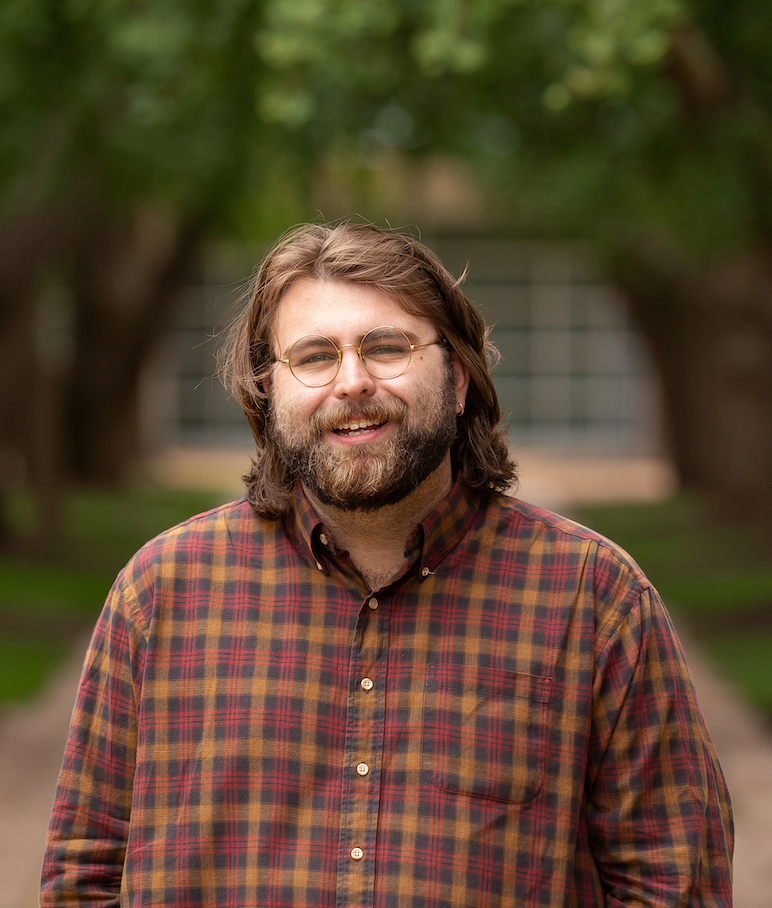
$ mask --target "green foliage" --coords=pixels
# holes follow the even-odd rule
[[[55,3],[43,0],[9,0],[0,17],[0,116],[9,127],[0,136],[0,158],[3,162],[0,198],[8,205],[31,204],[87,187],[118,204],[131,206],[145,197],[162,197],[182,212],[222,212],[243,189],[245,176],[265,168],[279,149],[269,123],[258,123],[255,113],[264,64],[254,50],[252,37],[261,16],[260,3],[232,0],[212,5],[164,0],[150,4],[124,1]]]
[[[4,617],[10,622],[11,627],[18,626],[29,631],[40,628],[45,635],[47,621],[56,626],[56,631],[61,630],[61,619],[74,620],[79,623],[95,619],[113,577],[104,567],[88,569],[59,564],[42,564],[26,560],[14,561],[4,558],[0,563],[0,622]],[[11,622],[11,615],[16,615],[15,619]]]
[[[451,153],[466,159],[511,200],[511,219],[522,232],[614,235],[620,218],[649,225],[706,254],[744,239],[758,218],[772,224],[772,142],[769,38],[772,34],[772,13],[747,0],[727,5],[714,0],[441,0],[228,0],[215,4],[181,2],[8,0],[0,13],[0,117],[6,125],[0,138],[0,204],[19,206],[90,184],[120,204],[160,195],[181,211],[203,212],[231,232],[261,218],[282,224],[307,212],[311,176],[321,159],[353,149],[361,167],[369,166],[375,149],[400,149],[409,154]],[[676,36],[682,63],[676,67]]]
[[[749,242],[760,221],[772,224],[769,208],[772,150],[767,48],[772,26],[767,14],[759,18],[749,3],[720,8],[707,0],[688,6],[678,0],[559,0],[471,3],[454,0],[360,4],[354,16],[342,0],[307,0],[296,7],[278,0],[268,5],[260,46],[269,69],[267,102],[273,111],[282,111],[298,142],[307,133],[319,155],[345,144],[359,149],[361,167],[379,151],[397,148],[413,154],[451,153],[473,163],[490,186],[509,199],[511,221],[522,234],[567,234],[613,239],[622,220],[673,239],[701,258]]]
[[[772,674],[769,667],[772,654],[772,627],[764,628],[742,629],[726,635],[713,635],[706,642],[706,647],[710,655],[723,672],[735,682],[748,701],[767,716],[772,718]]]
[[[29,698],[38,692],[54,666],[58,665],[67,654],[67,643],[62,640],[33,639],[4,636],[0,640],[0,703],[20,702]]]
[[[523,235],[568,235],[614,244],[648,233],[702,261],[769,242],[772,216],[772,5],[752,0],[379,0],[4,0],[0,7],[0,224],[17,212],[57,209],[65,225],[112,208],[131,226],[134,213],[160,201],[175,225],[194,225],[209,235],[274,236],[290,223],[314,216],[313,187],[323,164],[335,160],[351,185],[366,184],[384,156],[452,155],[473,165],[506,213],[508,230]],[[768,575],[728,538],[674,537],[662,530],[669,543],[656,554],[675,603],[708,602],[710,591],[698,589],[696,565],[685,584],[668,573],[703,550],[733,552],[722,581],[715,560],[698,569],[750,604]],[[35,243],[37,277],[66,281],[104,253],[82,229],[79,244],[61,227],[57,241]],[[58,586],[61,611],[93,599],[93,587],[80,594],[77,573],[18,577],[15,602],[29,595],[31,614]],[[0,292],[6,311],[17,314],[16,286],[27,286],[19,276]],[[110,525],[132,537],[135,513],[130,509]],[[70,544],[76,566],[89,546],[86,530]],[[72,325],[93,319],[93,311],[79,299]],[[34,332],[30,320],[15,339],[22,348]],[[659,544],[641,541],[644,562]],[[390,211],[360,211],[381,222]],[[103,547],[99,559],[118,569]]]
[[[0,223],[26,252],[0,266],[0,318],[13,322],[29,373],[34,373],[32,304],[45,282],[61,283],[71,298],[72,369],[57,385],[67,413],[80,413],[96,438],[119,432],[85,391],[104,347],[104,361],[126,365],[115,391],[115,412],[131,411],[134,384],[161,318],[203,241],[224,236],[254,239],[277,235],[291,223],[316,217],[320,183],[342,184],[349,213],[398,224],[405,211],[380,192],[377,209],[367,201],[384,163],[452,156],[474,167],[495,201],[496,229],[523,236],[591,239],[615,266],[617,281],[668,285],[667,301],[684,309],[683,325],[705,323],[705,294],[697,279],[715,261],[762,259],[772,228],[772,5],[745,0],[334,0],[5,0],[0,9]],[[767,318],[763,288],[747,291],[749,314],[740,313],[734,296],[716,285],[727,307],[761,339]],[[36,452],[20,406],[5,431],[31,470],[51,453]],[[80,439],[66,438],[64,464],[79,478],[100,475],[92,460],[74,456]],[[684,477],[722,491],[694,467],[695,457],[683,438],[673,438]],[[653,321],[640,317],[660,364],[671,354]],[[656,299],[626,287],[637,316],[657,311]],[[753,389],[747,391],[749,424],[770,422]],[[678,402],[670,372],[663,366],[665,400]],[[44,388],[49,378],[31,375],[27,387]],[[140,226],[156,219],[161,240]],[[132,332],[115,324],[132,311]],[[130,450],[111,442],[105,451]],[[27,324],[15,316],[26,306]]]

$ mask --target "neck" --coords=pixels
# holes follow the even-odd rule
[[[405,562],[405,545],[415,526],[447,496],[452,485],[452,476],[449,457],[434,473],[400,502],[369,511],[344,509],[322,504],[306,489],[306,494],[320,518],[332,534],[339,549],[348,551],[353,564],[360,572],[373,590],[383,585],[400,571]]]

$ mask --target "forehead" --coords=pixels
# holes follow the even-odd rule
[[[427,319],[408,313],[399,301],[385,293],[370,286],[353,283],[302,278],[294,283],[284,294],[278,306],[274,328],[275,341],[281,352],[300,337],[309,334],[325,335],[339,344],[358,343],[362,336],[374,327],[389,325],[399,328],[413,338],[422,339],[432,331],[432,324]]]

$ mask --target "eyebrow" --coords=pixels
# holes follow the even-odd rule
[[[332,339],[320,334],[311,334],[302,336],[288,346],[281,354],[281,359],[285,359],[288,357],[290,350],[295,349],[301,352],[306,348],[312,346],[314,343],[314,339],[332,340]]]
[[[302,336],[292,344],[291,343],[290,347],[302,348],[316,344],[319,340],[330,341],[334,343],[331,338],[320,334],[315,334],[313,335],[306,335]]]

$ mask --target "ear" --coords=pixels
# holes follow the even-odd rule
[[[259,388],[264,393],[266,397],[269,397],[272,391],[274,371],[275,367],[268,370],[264,375],[264,377],[257,382]]]
[[[451,362],[454,374],[454,379],[456,398],[457,402],[464,406],[466,405],[466,398],[470,382],[470,373],[468,368],[454,351],[451,358]]]

